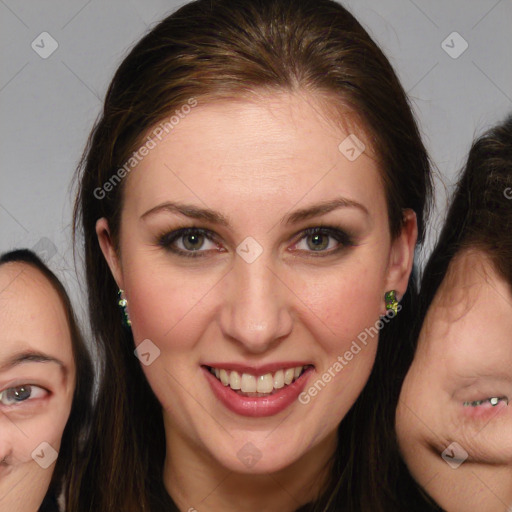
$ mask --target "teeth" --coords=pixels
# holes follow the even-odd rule
[[[234,390],[238,390],[241,389],[241,377],[239,373],[235,371],[232,371],[230,375],[229,383],[230,387]]]
[[[221,369],[220,372],[220,379],[223,385],[226,386],[229,384],[229,377],[226,371],[227,370]]]
[[[273,379],[272,374],[268,373],[269,374],[262,375],[257,378],[257,392],[260,393],[271,393],[273,390]]]
[[[273,385],[275,389],[280,389],[284,387],[284,372],[283,370],[279,370],[275,373],[274,378],[274,383]]]
[[[244,393],[270,394],[275,390],[281,389],[286,385],[290,385],[292,382],[300,377],[306,367],[300,366],[299,367],[277,370],[274,374],[270,373],[258,376],[245,373],[240,374],[239,372],[216,368],[209,369],[213,375],[222,382],[223,386],[228,386],[234,390],[238,390]]]
[[[255,376],[248,374],[244,373],[242,374],[241,385],[241,391],[246,393],[251,392],[256,392],[257,389],[256,378]]]

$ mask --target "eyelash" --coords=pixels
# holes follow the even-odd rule
[[[49,393],[49,391],[43,387],[31,384],[21,384],[19,385],[11,386],[0,391],[0,405],[7,407],[17,406],[38,398],[43,398],[40,396],[32,397],[34,390],[37,390],[38,392],[43,391],[46,397]],[[20,389],[23,388],[30,388],[31,394],[30,396],[23,400],[17,401],[12,402],[14,403],[7,404],[3,404],[2,401],[4,398],[4,394],[12,390]]]
[[[162,234],[158,238],[158,245],[177,255],[192,258],[206,257],[209,251],[198,250],[194,251],[184,251],[172,246],[174,242],[188,235],[194,234],[203,236],[211,242],[215,242],[215,235],[210,231],[202,228],[194,227],[186,227]],[[298,244],[301,240],[309,236],[316,235],[325,235],[333,238],[340,244],[337,248],[326,251],[305,251],[314,257],[322,257],[334,254],[348,247],[354,246],[354,242],[351,236],[345,232],[333,226],[319,226],[305,229],[300,233],[297,241],[294,245]]]
[[[300,234],[299,242],[306,237],[314,235],[326,235],[336,240],[339,244],[337,248],[324,251],[308,251],[313,256],[331,255],[337,253],[345,248],[354,246],[355,244],[353,239],[349,234],[344,231],[332,226],[319,226],[305,229]]]
[[[508,397],[497,395],[494,396],[486,399],[477,400],[475,401],[467,401],[463,402],[463,406],[466,407],[478,407],[487,403],[489,403],[493,406],[495,406],[499,404],[499,403],[503,401],[504,402],[508,405],[509,402]],[[497,401],[494,404],[493,401]]]

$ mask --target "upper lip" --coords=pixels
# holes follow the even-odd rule
[[[281,369],[287,369],[302,366],[313,366],[310,362],[298,361],[289,361],[287,362],[281,362],[269,363],[262,365],[250,365],[242,363],[226,362],[205,363],[203,366],[207,366],[213,368],[229,370],[233,370],[242,373],[247,373],[255,376],[264,375],[268,373],[272,373]]]

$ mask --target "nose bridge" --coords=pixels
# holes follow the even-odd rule
[[[262,255],[255,261],[249,263],[241,257],[237,257],[225,293],[225,303],[222,316],[222,327],[224,334],[242,344],[249,350],[256,353],[263,352],[277,340],[289,334],[292,328],[292,321],[289,298],[269,260]]]

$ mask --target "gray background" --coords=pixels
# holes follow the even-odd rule
[[[17,247],[36,247],[66,284],[82,318],[85,301],[76,278],[72,254],[70,222],[73,197],[71,183],[74,171],[112,75],[129,48],[158,21],[184,3],[167,0],[108,0],[0,0],[0,155],[0,252]],[[422,261],[428,253],[442,222],[447,198],[473,138],[512,110],[512,0],[348,0],[341,2],[353,12],[383,49],[397,71],[414,104],[425,142],[437,167],[437,204]],[[49,37],[39,35],[48,32],[58,45],[54,53],[45,59],[38,54],[51,48]],[[459,56],[465,40],[469,47]]]

